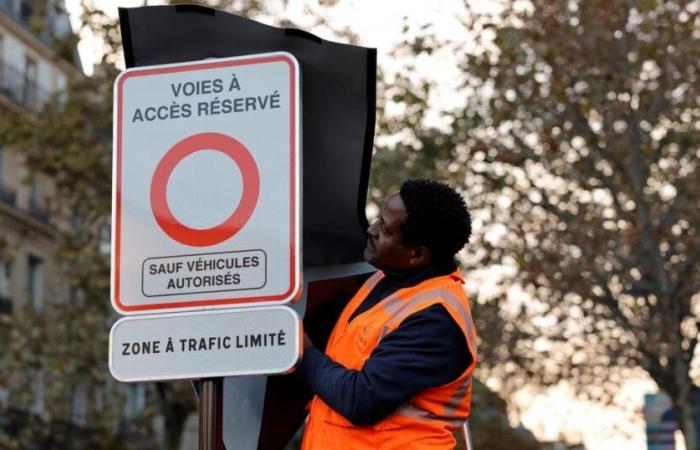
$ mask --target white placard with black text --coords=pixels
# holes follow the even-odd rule
[[[109,365],[112,375],[119,381],[132,382],[219,377],[242,375],[280,374],[293,370],[301,356],[301,322],[297,314],[288,306],[266,306],[254,308],[242,308],[224,311],[184,312],[125,317],[115,323],[110,333]]]

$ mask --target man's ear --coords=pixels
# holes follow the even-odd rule
[[[430,250],[425,246],[416,246],[412,251],[412,253],[409,259],[409,264],[413,267],[417,267],[431,263],[431,257]]]

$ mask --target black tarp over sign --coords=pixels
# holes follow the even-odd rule
[[[235,15],[195,5],[178,5],[119,9],[126,66],[133,67],[245,55],[275,51],[287,51],[296,57],[301,67],[303,168],[302,172],[303,212],[303,267],[328,266],[362,261],[366,228],[365,203],[374,131],[376,83],[376,50],[327,41],[304,31],[272,27]]]
[[[305,311],[304,327],[318,347],[323,347],[332,326],[343,306],[372,268],[361,263],[367,225],[365,204],[374,132],[376,84],[376,50],[327,41],[301,30],[276,28],[234,15],[195,5],[178,5],[119,9],[125,59],[127,68],[280,51],[286,51],[296,56],[301,68],[302,122],[302,178],[304,295],[295,307],[302,315]],[[272,377],[241,377],[225,379],[224,388],[224,439],[231,449],[281,450],[304,420],[304,405],[311,395],[294,375]]]

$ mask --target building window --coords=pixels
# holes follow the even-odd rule
[[[23,102],[28,108],[36,109],[37,105],[37,61],[30,57],[28,55],[25,60],[25,67],[23,89]]]
[[[6,88],[5,83],[5,78],[4,49],[4,37],[0,32],[0,91],[1,91]]]
[[[20,17],[24,24],[29,24],[33,13],[33,8],[30,1],[25,0],[20,1],[20,5],[19,9]]]
[[[145,384],[129,384],[127,387],[126,399],[124,413],[127,418],[132,419],[137,417],[145,407]]]
[[[36,175],[33,175],[30,180],[29,187],[29,207],[30,211],[36,211],[40,209],[39,197],[40,189],[38,178]]]
[[[28,259],[27,286],[27,296],[31,304],[35,310],[40,311],[43,306],[43,296],[42,287],[43,282],[42,278],[42,266],[43,264],[41,259],[32,255],[30,255]]]
[[[4,148],[2,144],[0,144],[0,187],[4,186],[4,176],[5,156],[5,152]]]
[[[6,158],[6,151],[0,143],[0,202],[15,206],[16,202],[16,193],[12,190],[8,188],[5,179],[6,165],[7,167]]]
[[[86,297],[84,289],[77,287],[72,287],[70,290],[70,297],[76,306],[82,307],[85,306],[85,299]]]
[[[7,297],[9,294],[8,279],[7,274],[6,265],[4,261],[0,261],[0,297]]]
[[[28,211],[32,217],[45,223],[48,223],[50,219],[50,215],[48,211],[44,206],[44,200],[42,197],[42,185],[40,177],[35,174],[30,177],[29,186]]]
[[[39,415],[43,413],[45,405],[44,403],[45,393],[45,379],[43,370],[37,370],[36,375],[35,381],[34,400],[31,409],[35,414]]]
[[[0,6],[4,11],[7,14],[14,18],[19,16],[20,8],[20,4],[21,0],[0,0]]]
[[[4,261],[0,261],[0,314],[5,313],[11,312],[12,308],[12,304],[11,299],[9,293],[9,279],[7,267],[6,263]]]
[[[95,388],[94,386],[94,406],[95,410],[100,411],[102,411],[104,406],[104,388],[100,386],[96,386]]]
[[[87,402],[88,398],[86,386],[79,385],[74,388],[72,393],[71,412],[71,419],[73,423],[80,425],[86,425],[87,409]]]

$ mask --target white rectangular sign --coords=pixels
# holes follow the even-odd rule
[[[110,333],[109,348],[109,366],[112,374],[118,381],[131,382],[253,375],[287,373],[295,367],[301,356],[301,323],[298,316],[291,308],[284,306],[268,306],[257,308],[246,308],[233,310],[149,315],[122,318],[114,324]]]
[[[299,65],[293,56],[285,52],[129,69],[119,75],[114,87],[114,167],[112,256],[112,304],[121,314],[133,314],[286,303],[295,299],[300,291],[299,178],[300,138]]]

